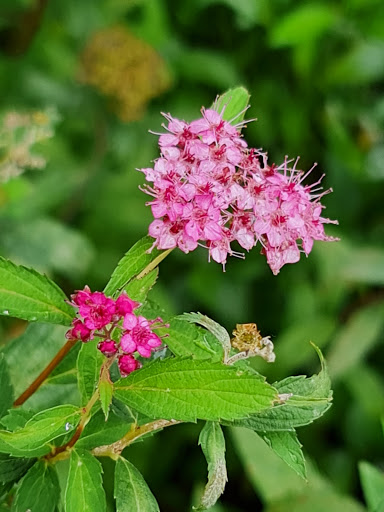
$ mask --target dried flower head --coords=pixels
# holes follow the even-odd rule
[[[265,337],[262,337],[255,323],[249,323],[245,324],[237,324],[235,329],[232,334],[234,336],[231,340],[231,345],[239,351],[244,353],[249,357],[256,356],[260,356],[268,362],[274,362],[275,359],[274,346],[269,336]]]
[[[170,78],[164,61],[149,44],[139,39],[122,26],[115,26],[96,32],[88,42],[81,56],[81,63],[80,80],[94,87],[110,99],[114,111],[124,121],[133,121],[141,118],[149,101],[166,91],[170,85]]]

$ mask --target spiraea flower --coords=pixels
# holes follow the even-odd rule
[[[169,114],[163,114],[167,121],[165,134],[159,134],[160,157],[154,162],[154,167],[141,169],[149,183],[143,186],[142,190],[154,198],[146,204],[151,206],[154,219],[149,228],[149,235],[154,238],[154,247],[165,250],[177,247],[187,254],[200,246],[208,248],[209,258],[225,266],[228,255],[244,257],[243,253],[235,251],[232,246],[235,241],[247,252],[259,243],[273,273],[277,274],[284,264],[298,262],[301,252],[308,256],[315,240],[333,241],[338,239],[326,235],[323,228],[325,223],[337,223],[321,216],[324,207],[320,202],[321,197],[330,191],[321,192],[318,181],[310,186],[302,183],[312,170],[305,174],[296,168],[298,160],[291,166],[292,161],[286,159],[281,166],[269,165],[267,154],[257,149],[249,148],[240,131],[245,122],[233,125],[223,119],[223,112],[202,108],[202,117],[189,123],[174,118]]]
[[[116,299],[106,296],[101,292],[91,292],[90,287],[86,287],[72,295],[70,304],[78,310],[79,317],[74,318],[71,328],[66,333],[67,339],[80,340],[85,343],[95,338],[101,339],[96,347],[107,357],[116,357],[120,372],[123,377],[142,366],[137,357],[149,358],[152,354],[162,343],[162,338],[155,333],[154,329],[167,326],[160,317],[151,321],[140,315],[136,316],[134,312],[141,304],[133,300],[124,292]]]

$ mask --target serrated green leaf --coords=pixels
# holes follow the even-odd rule
[[[106,423],[103,411],[99,411],[93,415],[90,421],[88,422],[76,444],[77,449],[78,448],[90,450],[98,446],[109,444],[111,444],[120,439],[130,430],[130,425],[133,421],[132,417],[130,422],[125,419],[121,419],[114,414],[110,415]]]
[[[108,374],[105,378],[101,378],[99,382],[98,388],[99,392],[99,397],[101,405],[102,410],[105,416],[105,420],[107,421],[109,413],[109,409],[112,401],[113,393],[113,384],[109,377],[109,371]]]
[[[89,342],[82,344],[77,360],[78,382],[79,391],[82,399],[82,404],[86,405],[96,390],[100,374],[100,369],[105,357],[97,348],[97,344],[94,340]]]
[[[146,252],[153,246],[154,239],[148,236],[146,236],[135,244],[125,255],[118,264],[104,290],[105,295],[116,295],[126,287],[128,283],[150,264],[154,260],[163,252],[154,248],[150,253]]]
[[[35,461],[32,459],[17,458],[11,457],[7,455],[0,454],[0,482],[3,483],[11,482],[19,479],[30,467]]]
[[[40,274],[34,270],[22,266],[18,266],[7,260],[0,258],[0,302],[2,305],[0,311],[1,315],[11,316],[21,318],[30,321],[38,321],[64,325],[69,325],[74,317],[74,311],[72,307],[64,301],[68,300],[62,290],[52,281],[47,276]]]
[[[244,119],[245,111],[249,104],[250,95],[247,90],[243,87],[235,87],[237,88],[230,89],[223,94],[219,96],[215,103],[215,110],[220,113],[224,109],[223,115],[223,119],[230,122],[235,125],[239,123]]]
[[[249,372],[241,370],[218,363],[172,358],[161,361],[157,361],[137,371],[115,383],[115,396],[124,403],[151,417],[187,421],[195,421],[201,419],[216,421],[223,419],[235,419],[245,417],[249,414],[269,408],[277,397],[275,389],[258,377]]]
[[[156,268],[144,276],[140,279],[134,279],[129,282],[124,288],[124,289],[130,298],[139,302],[143,303],[145,300],[149,292],[156,282],[159,274],[159,270],[160,269]]]
[[[80,413],[78,408],[70,405],[62,405],[36,414],[21,428],[13,432],[0,430],[0,453],[8,453],[16,457],[35,456],[40,456],[49,453],[51,448],[48,443],[61,436],[63,436],[75,429],[80,418]]]
[[[164,333],[168,334],[164,341],[173,354],[180,357],[187,356],[191,356],[197,359],[210,359],[213,361],[221,361],[223,358],[223,351],[221,346],[216,337],[208,331],[190,323],[183,315],[172,318],[169,322],[169,328],[164,329]]]
[[[106,512],[106,501],[105,494],[102,483],[102,467],[98,460],[88,452],[79,450],[73,450],[70,459],[70,465],[64,500],[65,504],[65,512]]]
[[[35,512],[54,512],[58,503],[60,494],[60,489],[56,473],[52,467],[48,465],[43,461],[39,461],[33,466],[23,478],[20,485],[17,489],[14,502],[12,507],[12,511],[17,512],[24,512],[28,511]]]
[[[365,500],[367,504],[369,512],[376,512],[384,499],[384,476],[383,472],[367,462],[363,461],[358,464],[361,483],[364,494]]]
[[[116,463],[115,475],[114,496],[116,500],[116,512],[130,512],[134,511],[141,512],[161,512],[155,498],[152,493],[140,472],[136,468],[136,467],[127,460],[120,456]]]
[[[201,325],[214,335],[223,347],[225,353],[228,355],[231,349],[230,337],[226,329],[216,322],[208,317],[199,313],[186,313],[180,317],[185,318],[187,321]]]
[[[259,432],[258,434],[275,453],[290,467],[301,477],[305,480],[306,478],[306,469],[304,456],[302,450],[301,451],[302,446],[299,441],[296,432],[281,431],[283,432]]]
[[[0,399],[0,418],[2,418],[11,407],[13,403],[14,398],[14,394],[13,387],[11,383],[8,367],[4,354],[0,353],[0,388],[1,392]]]
[[[330,408],[332,396],[331,385],[326,365],[321,352],[317,349],[321,362],[322,367],[320,373],[309,378],[305,376],[297,376],[289,377],[279,382],[275,382],[273,385],[281,395],[293,395],[285,399],[281,405],[277,405],[270,409],[251,415],[247,418],[231,422],[233,426],[242,426],[257,431],[292,431],[297,427],[311,423],[320,417]]]
[[[225,456],[225,439],[220,425],[216,422],[206,422],[200,433],[199,442],[208,464],[208,480],[202,496],[197,510],[204,510],[213,506],[224,491],[227,480],[227,474]]]

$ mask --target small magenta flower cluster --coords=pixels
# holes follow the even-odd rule
[[[312,249],[314,240],[333,241],[337,239],[325,235],[323,224],[328,223],[337,223],[321,216],[323,206],[319,199],[332,189],[321,192],[320,182],[322,178],[312,185],[304,185],[303,180],[308,176],[315,166],[305,174],[296,169],[297,159],[290,168],[291,161],[286,160],[279,166],[268,164],[267,154],[257,149],[249,148],[239,132],[246,121],[233,125],[223,119],[222,115],[213,109],[202,109],[202,118],[188,123],[174,118],[169,114],[163,114],[169,123],[164,126],[168,133],[159,135],[160,158],[155,160],[154,167],[141,169],[150,185],[143,185],[142,190],[154,198],[149,204],[155,220],[149,225],[149,235],[155,239],[154,246],[160,249],[170,249],[178,247],[185,253],[192,251],[200,244],[208,249],[210,258],[224,265],[228,255],[245,256],[232,250],[231,243],[236,241],[247,252],[259,242],[272,272],[276,275],[284,264],[298,262],[301,251],[307,256]]]
[[[120,372],[123,377],[141,367],[141,363],[136,359],[137,354],[147,359],[162,343],[161,337],[154,333],[153,329],[166,326],[160,317],[150,321],[143,316],[133,314],[141,304],[131,299],[125,292],[121,293],[117,299],[105,296],[103,292],[92,292],[87,285],[85,288],[72,295],[70,304],[78,310],[80,318],[76,317],[73,321],[71,327],[66,334],[66,339],[80,340],[85,343],[96,337],[100,339],[97,347],[107,358],[116,356]]]

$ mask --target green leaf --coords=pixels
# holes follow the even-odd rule
[[[367,462],[362,461],[358,464],[361,483],[363,489],[365,500],[367,504],[369,512],[377,512],[381,504],[384,500],[384,473]]]
[[[62,405],[36,414],[21,428],[13,432],[0,430],[0,453],[8,453],[17,457],[34,456],[40,456],[49,453],[51,448],[49,444],[52,440],[67,434],[75,429],[80,418],[80,413],[77,407],[69,405]]]
[[[247,429],[233,428],[231,432],[236,451],[243,464],[246,475],[257,493],[266,504],[264,508],[266,512],[339,512],[343,510],[350,512],[364,512],[364,508],[356,501],[339,493],[333,488],[332,483],[317,472],[311,461],[307,459],[308,475],[308,482],[306,482],[289,468],[264,442],[257,434]]]
[[[335,379],[341,377],[359,363],[380,339],[380,335],[384,325],[384,300],[361,308],[354,313],[336,334],[327,358],[331,376]]]
[[[1,392],[0,401],[0,418],[2,418],[5,414],[11,407],[13,403],[14,397],[13,387],[11,383],[8,367],[4,354],[0,353],[0,388]]]
[[[43,461],[39,461],[33,466],[23,478],[16,492],[15,499],[12,507],[12,511],[17,512],[24,512],[28,511],[35,512],[54,512],[59,501],[60,491],[58,480],[54,469]]]
[[[18,266],[7,260],[0,258],[0,299],[1,307],[0,314],[10,316],[21,318],[30,321],[38,321],[56,324],[69,325],[74,317],[74,311],[72,307],[65,302],[67,298],[61,289],[45,275],[40,274],[34,270],[22,266]]]
[[[104,356],[97,348],[97,344],[94,340],[87,343],[83,343],[79,353],[77,361],[78,379],[78,384],[79,390],[82,400],[82,404],[86,405],[96,390],[99,379],[101,366],[104,360]]]
[[[2,234],[1,241],[2,253],[21,264],[34,268],[40,272],[54,272],[68,277],[74,281],[82,277],[87,270],[94,256],[94,250],[87,238],[82,233],[51,218],[43,217],[41,218],[26,218],[23,222],[8,220],[0,225]]]
[[[8,414],[1,419],[1,423],[6,429],[10,431],[14,431],[24,427],[28,420],[30,420],[36,413],[36,411],[22,409],[20,408],[15,408],[10,410]]]
[[[70,459],[70,465],[65,494],[65,512],[106,512],[106,501],[105,494],[102,483],[102,467],[98,460],[88,452],[84,451],[73,450]]]
[[[307,5],[303,5],[295,9],[290,10],[287,15],[279,18],[279,22],[274,25],[270,35],[270,43],[272,47],[303,45],[308,44],[320,37],[324,33],[329,30],[332,25],[336,20],[335,11],[331,6],[320,3],[312,3]]]
[[[282,404],[240,420],[229,423],[235,426],[242,426],[257,431],[292,431],[297,427],[309,424],[320,417],[330,408],[332,399],[331,384],[324,359],[320,351],[317,349],[321,362],[321,370],[318,374],[308,378],[305,376],[299,376],[289,377],[279,382],[275,382],[273,385],[281,395],[293,395],[284,400]]]
[[[296,432],[281,431],[283,432],[258,432],[259,435],[274,452],[290,467],[301,477],[306,481],[306,469],[304,456],[302,450],[302,446],[299,441]]]
[[[206,330],[199,327],[188,322],[184,315],[172,318],[169,322],[169,327],[163,331],[169,335],[164,339],[166,344],[173,354],[177,356],[191,356],[196,359],[210,359],[214,361],[220,361],[224,358],[222,348],[216,337]]]
[[[118,264],[104,290],[104,294],[111,296],[111,295],[115,296],[124,289],[133,278],[134,278],[159,256],[164,251],[160,251],[155,248],[149,253],[147,252],[153,245],[154,239],[148,236],[146,236],[135,244],[125,255]]]
[[[19,479],[30,467],[35,461],[31,459],[18,458],[14,458],[7,455],[0,454],[0,482],[3,483],[11,482]]]
[[[200,501],[200,504],[197,509],[202,510],[208,509],[214,505],[224,491],[227,480],[227,474],[225,456],[225,439],[220,425],[216,422],[206,422],[200,433],[199,442],[208,464],[208,481]]]
[[[16,396],[20,395],[34,380],[65,343],[65,333],[66,331],[64,327],[47,324],[36,323],[30,324],[22,335],[8,343],[3,350],[6,360],[8,364],[9,372]]]
[[[249,105],[250,94],[243,86],[230,89],[218,97],[214,104],[215,110],[220,113],[223,111],[222,118],[235,126],[244,119],[245,113]]]
[[[140,279],[134,279],[129,282],[124,288],[124,289],[130,298],[139,302],[143,303],[146,298],[148,293],[156,282],[160,269],[156,268],[144,276]]]
[[[187,421],[195,421],[201,419],[216,421],[223,419],[235,419],[244,417],[252,413],[269,408],[277,397],[275,389],[250,372],[244,371],[218,363],[203,361],[187,360],[176,358],[170,358],[163,361],[157,361],[137,371],[115,383],[115,396],[124,403],[151,417]]]
[[[107,421],[109,413],[109,409],[112,401],[113,393],[113,384],[110,378],[109,370],[104,368],[104,371],[102,370],[100,379],[98,387],[99,393],[99,397],[102,409],[105,416],[105,421]]]
[[[116,512],[129,512],[134,511],[141,512],[160,512],[157,502],[140,472],[136,468],[136,467],[127,460],[120,456],[116,463],[115,476],[114,495],[116,499]]]
[[[114,414],[110,415],[106,423],[103,411],[99,411],[94,414],[89,422],[88,422],[76,444],[77,449],[78,448],[90,450],[98,446],[109,444],[111,444],[120,439],[130,430],[130,426],[133,421],[133,417],[129,421],[121,419]]]
[[[228,355],[231,349],[230,337],[226,329],[216,322],[208,317],[199,313],[186,313],[181,317],[192,323],[196,323],[201,325],[204,327],[215,336],[222,346],[226,355]]]

